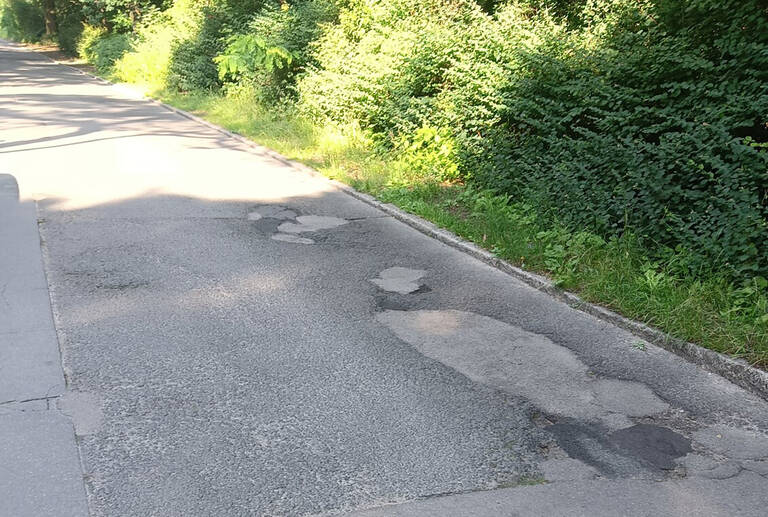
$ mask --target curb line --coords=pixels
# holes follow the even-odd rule
[[[291,160],[238,134],[234,133],[190,113],[157,100],[144,96],[143,100],[149,102],[236,140],[264,155],[316,178],[320,178],[353,197],[376,208],[422,233],[471,256],[582,312],[617,326],[651,343],[675,354],[711,372],[718,374],[739,386],[763,398],[768,400],[768,373],[751,366],[746,362],[671,336],[645,324],[625,317],[603,307],[587,302],[578,296],[557,287],[545,277],[523,270],[497,257],[488,251],[418,216],[406,212],[392,204],[384,203],[341,182],[328,178],[317,171],[299,162]],[[112,82],[69,65],[55,61],[47,56],[42,56],[52,62],[102,83],[117,86]]]

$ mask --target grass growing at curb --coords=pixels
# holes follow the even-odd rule
[[[312,167],[324,174],[414,213],[490,250],[500,257],[526,269],[548,275],[563,288],[577,292],[584,298],[661,329],[671,335],[743,359],[763,369],[768,368],[768,303],[765,286],[758,282],[738,287],[712,274],[697,278],[674,274],[674,257],[665,263],[651,262],[630,235],[607,242],[595,235],[542,225],[531,208],[490,192],[477,191],[467,186],[423,183],[403,175],[402,165],[394,154],[377,153],[362,133],[329,127],[320,128],[287,111],[270,112],[248,99],[204,94],[177,94],[159,93],[158,97],[169,104],[194,113]]]

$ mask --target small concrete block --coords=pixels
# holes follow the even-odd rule
[[[64,390],[64,381],[56,335],[53,329],[13,333],[0,333],[0,402],[7,400],[22,400],[60,395]]]

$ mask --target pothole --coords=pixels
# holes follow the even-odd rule
[[[290,243],[307,245],[317,243],[314,239],[298,236],[300,234],[335,228],[348,223],[346,219],[334,217],[313,215],[298,215],[297,211],[280,205],[265,205],[252,209],[247,215],[247,219],[261,226],[270,236],[273,240]]]
[[[479,314],[452,310],[417,310],[409,311],[387,310],[377,314],[377,319],[392,330],[399,338],[408,343],[425,355],[441,362],[476,381],[528,399],[545,414],[600,423],[610,431],[634,425],[632,418],[654,415],[668,410],[669,405],[655,395],[651,389],[641,383],[616,379],[597,378],[588,374],[588,368],[574,353],[545,337]]]
[[[383,290],[403,294],[409,294],[418,291],[422,288],[422,282],[419,281],[426,273],[425,271],[406,268],[404,267],[391,267],[381,272],[378,278],[369,280]]]
[[[621,450],[660,470],[674,470],[677,466],[676,459],[684,456],[692,451],[691,440],[667,428],[650,424],[638,424],[631,427],[619,430],[612,433],[609,438],[611,442]]]
[[[283,206],[275,205],[264,205],[249,212],[247,216],[248,220],[255,221],[263,218],[278,219],[282,220],[291,219],[291,220],[296,218],[298,214],[294,211]]]
[[[283,233],[294,234],[309,232],[314,232],[319,230],[330,229],[347,224],[347,220],[335,217],[310,215],[296,217],[296,222],[285,222],[278,227],[278,231]]]
[[[645,384],[626,380],[596,377],[573,352],[543,336],[483,315],[455,310],[387,310],[377,314],[376,319],[421,353],[459,372],[472,380],[528,400],[540,410],[533,417],[534,424],[550,433],[565,453],[565,457],[547,457],[545,477],[550,480],[587,479],[600,475],[611,477],[657,479],[676,475],[679,469],[675,460],[690,451],[690,441],[672,430],[649,424],[636,425],[635,420],[667,412],[671,408]],[[405,276],[401,271],[381,275],[378,284],[389,276],[410,282],[416,275]]]

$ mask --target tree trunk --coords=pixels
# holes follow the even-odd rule
[[[55,7],[55,0],[42,0],[42,4],[44,16],[46,35],[51,37],[57,33],[57,25]]]

